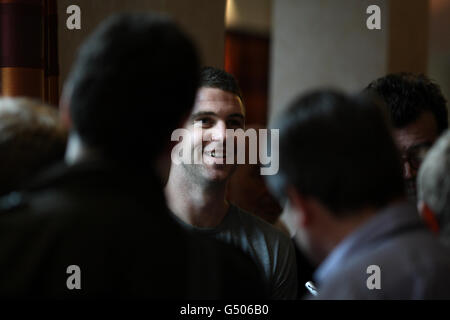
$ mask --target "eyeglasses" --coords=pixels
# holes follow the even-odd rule
[[[407,161],[414,170],[418,170],[426,155],[432,145],[432,143],[428,142],[420,144],[419,144],[410,148],[404,153],[402,153],[401,158],[404,164]]]

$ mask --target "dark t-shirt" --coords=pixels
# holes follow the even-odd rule
[[[187,230],[193,231],[197,234],[202,234],[235,246],[251,256],[261,271],[265,280],[269,287],[271,299],[297,299],[297,273],[295,251],[292,243],[289,238],[280,231],[261,219],[241,209],[234,205],[230,205],[230,208],[220,224],[214,228],[200,228],[189,225],[177,218],[174,219]]]

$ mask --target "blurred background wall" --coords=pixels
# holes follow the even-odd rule
[[[196,43],[205,64],[222,67],[224,62],[224,38],[225,24],[224,20],[226,0],[142,0],[58,0],[58,15],[59,19],[58,32],[60,72],[61,83],[63,83],[69,71],[78,47],[85,38],[104,19],[112,14],[120,12],[143,12],[150,11],[164,13],[171,17],[188,32]],[[82,30],[68,30],[65,23],[68,16],[65,9],[70,5],[77,5],[81,8],[82,16]]]
[[[389,72],[403,71],[424,72],[440,84],[447,98],[450,93],[450,0],[417,0],[405,2],[400,0],[157,0],[0,0],[0,35],[1,45],[0,68],[0,95],[25,95],[56,103],[63,83],[71,66],[79,44],[102,20],[111,14],[126,11],[153,11],[166,13],[174,18],[193,37],[203,57],[204,64],[222,67],[234,74],[240,82],[248,110],[248,122],[265,124],[284,108],[293,97],[302,92],[320,86],[331,86],[350,91],[358,90],[372,80]],[[374,3],[381,8],[381,30],[367,30],[366,25],[366,8]],[[68,5],[77,5],[81,8],[82,30],[67,30],[66,25]]]
[[[264,125],[267,123],[268,109],[268,101],[270,68],[270,45],[271,47],[270,35],[272,24],[272,0],[227,0],[226,12],[225,19],[226,23],[225,42],[225,69],[236,77],[242,90],[247,111],[247,123]]]
[[[226,0],[85,0],[0,0],[0,95],[9,96],[27,96],[48,102],[54,105],[58,104],[60,93],[79,46],[82,42],[97,26],[102,20],[115,13],[124,12],[143,12],[150,11],[163,13],[170,16],[190,34],[197,46],[205,64],[220,67],[224,66],[225,8]],[[66,21],[70,15],[66,11],[70,5],[78,5],[81,10],[81,29],[69,30],[66,26]]]
[[[429,76],[437,81],[440,85],[448,102],[450,98],[450,0],[430,0],[430,30],[429,49],[428,72]]]
[[[227,0],[226,25],[225,68],[237,77],[243,89],[249,113],[250,122],[263,123],[272,119],[285,108],[288,102],[299,93],[318,87],[328,86],[350,91],[360,90],[372,80],[387,73],[404,71],[424,73],[439,83],[448,100],[450,96],[450,23],[450,0],[417,0],[413,1],[387,0]],[[366,26],[368,15],[365,8],[374,4],[381,8],[381,30],[368,30]]]
[[[323,0],[313,1],[275,0],[272,15],[272,30],[271,67],[270,114],[272,118],[284,109],[289,101],[300,93],[318,87],[332,87],[348,91],[356,91],[361,89],[371,81],[390,72],[406,71],[415,72],[426,72],[428,59],[429,0],[402,1],[398,0],[347,0],[343,1]],[[381,10],[381,30],[369,30],[366,26],[367,15],[366,8],[370,5],[378,5]]]

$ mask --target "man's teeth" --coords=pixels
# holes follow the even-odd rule
[[[215,153],[217,152],[213,150],[214,151],[208,152],[208,156],[209,154],[212,157],[219,158],[223,158],[227,155],[224,153],[219,152]]]

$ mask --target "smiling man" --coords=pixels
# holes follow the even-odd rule
[[[236,168],[236,164],[226,164],[226,129],[243,129],[245,125],[245,111],[240,90],[233,76],[221,70],[206,66],[201,73],[200,86],[192,113],[184,127],[190,132],[193,138],[190,146],[192,151],[201,150],[202,161],[198,164],[173,163],[166,190],[169,207],[180,224],[189,230],[218,239],[239,247],[253,258],[260,269],[269,287],[271,299],[295,299],[297,290],[295,252],[289,238],[264,221],[242,210],[225,200],[228,181]]]

